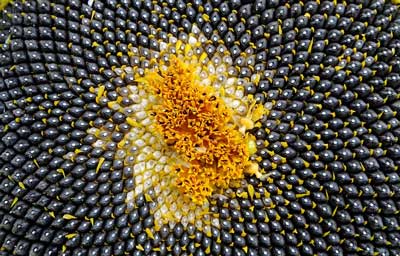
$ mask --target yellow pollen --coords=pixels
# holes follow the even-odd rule
[[[167,69],[160,71],[148,71],[140,81],[147,83],[154,94],[158,96],[160,100],[153,110],[156,122],[156,128],[168,146],[172,148],[181,156],[185,163],[172,165],[170,171],[177,173],[176,185],[181,192],[191,198],[194,203],[203,204],[214,191],[220,191],[229,187],[230,181],[242,179],[246,168],[252,164],[249,159],[248,136],[240,132],[234,120],[232,110],[226,106],[223,100],[219,98],[212,87],[200,84],[200,79],[195,72],[196,66],[185,63],[173,55]]]

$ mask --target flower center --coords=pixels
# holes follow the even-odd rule
[[[216,93],[213,87],[200,84],[200,79],[196,74],[194,65],[184,63],[173,55],[166,70],[148,72],[140,81],[147,83],[153,92],[159,99],[159,104],[154,107],[154,113],[157,125],[157,130],[168,146],[173,148],[182,158],[183,163],[171,165],[171,171],[176,172],[177,176],[176,184],[181,192],[191,198],[194,203],[203,204],[214,191],[228,188],[231,181],[243,178],[245,169],[251,165],[249,159],[250,153],[247,146],[250,139],[249,135],[244,134],[239,131],[239,125],[234,118],[232,111]]]

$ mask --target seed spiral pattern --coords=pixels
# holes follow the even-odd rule
[[[0,1],[0,173],[0,255],[360,255],[400,255],[400,178],[398,173],[400,164],[400,17],[397,1],[369,0],[362,1],[196,0],[136,1],[16,0],[11,2]],[[150,90],[148,73],[157,68],[174,70],[168,62],[173,56],[187,64],[193,60],[190,70],[200,78],[199,82],[185,86],[212,87],[212,94],[237,115],[236,130],[243,135],[249,163],[255,164],[233,184],[216,187],[198,202],[186,197],[175,181],[168,182],[154,171],[173,163],[185,167],[187,163],[167,160],[165,153],[176,154],[171,143],[167,148],[158,137],[160,130],[148,130],[157,113],[151,103],[160,104]],[[171,194],[188,201],[170,202]],[[159,145],[169,149],[156,154]],[[196,152],[204,153],[204,148],[195,146]],[[147,158],[151,152],[155,158]]]

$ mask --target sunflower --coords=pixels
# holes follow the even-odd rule
[[[83,1],[13,0],[0,3],[0,255],[400,255],[399,211],[400,181],[398,171],[400,164],[400,19],[397,1],[357,1],[197,0],[135,1],[95,0]]]

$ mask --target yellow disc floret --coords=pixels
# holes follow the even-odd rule
[[[172,166],[171,171],[177,172],[177,185],[182,193],[190,196],[194,202],[201,204],[216,190],[228,188],[231,181],[243,178],[245,169],[250,165],[247,136],[239,131],[239,127],[234,121],[232,110],[227,107],[224,102],[215,92],[211,86],[200,85],[200,79],[195,72],[195,66],[183,62],[176,57],[172,56],[167,69],[160,71],[150,71],[140,80],[147,83],[160,100],[160,104],[154,107],[154,113],[157,123],[158,130],[167,144],[183,157],[185,164],[179,164]]]
[[[0,0],[0,11],[4,10],[11,1],[12,0]]]

